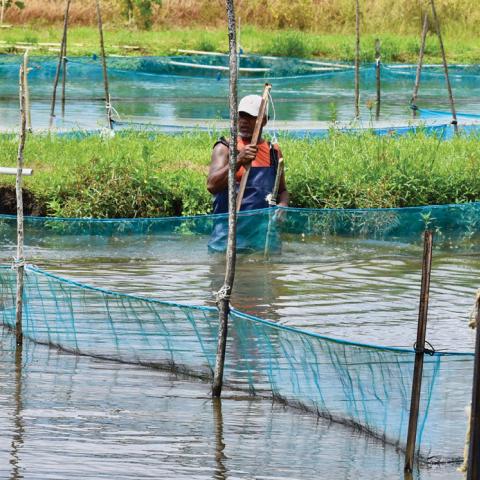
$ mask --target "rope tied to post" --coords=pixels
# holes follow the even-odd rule
[[[427,348],[423,347],[423,348],[418,347],[416,341],[413,345],[413,348],[416,354],[417,353],[422,353],[427,355],[434,356],[436,352],[435,348],[431,345],[431,343],[425,340],[425,344],[429,346],[431,348]]]
[[[228,286],[224,285],[219,291],[215,293],[215,299],[217,306],[221,301],[226,300],[230,301],[231,293],[230,295],[231,288]]]
[[[26,266],[26,262],[25,258],[19,258],[13,257],[12,265],[11,269],[13,270],[17,269],[21,267],[25,267]]]

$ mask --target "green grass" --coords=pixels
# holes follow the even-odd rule
[[[352,61],[354,56],[354,36],[350,34],[319,34],[294,30],[268,30],[246,25],[242,30],[241,37],[242,46],[245,52],[259,54],[330,59]],[[179,49],[213,50],[227,52],[228,46],[226,30],[217,28],[208,29],[195,27],[191,28],[150,31],[140,31],[123,29],[112,29],[105,32],[106,49],[108,54],[163,55],[172,55]],[[384,62],[416,62],[419,48],[419,36],[387,33],[369,34],[361,37],[362,61],[374,61],[374,42],[378,35],[382,43],[382,57]],[[0,45],[0,53],[17,53],[23,50],[14,47],[21,42],[32,43],[31,54],[54,54],[54,47],[40,44],[61,41],[61,27],[36,27],[16,27],[0,32],[0,40],[7,42]],[[480,46],[477,38],[464,32],[455,32],[445,36],[445,45],[449,63],[480,63]],[[70,55],[89,55],[98,52],[98,31],[92,27],[72,27],[69,33],[69,44],[68,51]],[[427,44],[425,61],[431,63],[441,63],[439,46],[436,37],[429,35]]]
[[[25,178],[25,185],[48,215],[72,217],[144,217],[201,214],[210,212],[211,197],[205,187],[211,150],[215,137],[202,133],[186,136],[175,136],[128,133],[105,139],[95,136],[79,139],[32,136],[27,139],[24,164],[35,169],[35,176]],[[322,140],[304,140],[284,139],[281,144],[286,162],[286,175],[292,206],[321,208],[326,207],[358,208],[363,207],[399,207],[432,204],[460,203],[480,200],[480,137],[458,138],[447,142],[423,135],[400,137],[377,137],[369,133],[356,136],[332,132],[330,138]],[[17,139],[3,135],[0,139],[0,163],[5,166],[15,166]],[[0,185],[14,185],[14,178],[2,176]]]

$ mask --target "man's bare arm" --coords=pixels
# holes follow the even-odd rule
[[[228,187],[228,171],[229,167],[228,163],[229,159],[229,148],[219,142],[213,149],[212,154],[210,168],[207,180],[207,189],[212,194],[216,194]],[[237,169],[250,163],[254,160],[258,151],[258,147],[254,145],[248,145],[240,151],[237,157],[237,162],[236,167]]]
[[[220,143],[214,147],[212,152],[211,161],[207,182],[207,189],[211,194],[215,194],[225,189],[228,184],[228,169],[229,149],[224,144]]]

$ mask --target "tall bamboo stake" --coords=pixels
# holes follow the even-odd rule
[[[62,70],[62,92],[61,103],[62,119],[65,115],[66,91],[67,67],[67,49],[68,27],[68,11],[66,20],[67,24],[67,28],[65,31],[65,39],[63,43],[62,64],[63,69]]]
[[[375,43],[375,53],[376,59],[375,63],[376,67],[376,120],[378,120],[380,116],[381,98],[381,61],[380,44],[380,40],[376,38]]]
[[[419,58],[416,73],[414,88],[410,104],[414,107],[413,110],[413,117],[415,118],[417,114],[416,107],[415,109],[419,89],[420,85],[421,75],[423,65],[423,61],[428,30],[428,16],[425,12],[421,38],[421,42],[419,54]]]
[[[360,63],[360,15],[359,0],[356,0],[356,33],[355,56],[355,87],[354,85],[355,93],[355,118],[359,120],[360,114],[359,100],[360,94],[360,81],[359,77]]]
[[[4,17],[5,8],[6,0],[2,0],[1,6],[0,17],[0,25],[3,25]]]
[[[229,199],[228,236],[226,258],[226,270],[224,284],[218,293],[219,325],[216,360],[212,390],[212,397],[220,397],[223,384],[223,377],[228,326],[228,317],[230,306],[230,296],[233,286],[235,271],[236,249],[236,185],[235,176],[237,157],[238,113],[237,83],[238,79],[237,70],[237,58],[236,33],[234,0],[226,0],[226,6],[228,18],[229,53],[229,63],[230,83],[229,88],[230,122],[229,166],[228,177],[228,195]]]
[[[434,0],[430,0],[432,9],[432,13],[436,28],[436,30],[439,41],[441,51],[446,83],[452,115],[452,123],[454,126],[455,133],[458,133],[458,128],[456,112],[455,104],[453,94],[449,77],[448,66],[442,37],[441,32],[440,25],[436,11]]]
[[[432,257],[433,235],[432,231],[425,231],[424,236],[424,244],[419,312],[418,318],[417,337],[415,348],[415,358],[410,410],[407,441],[405,464],[404,468],[406,472],[412,472],[414,459],[419,410],[424,359],[427,321]]]
[[[107,114],[107,118],[108,126],[111,130],[113,128],[112,117],[111,100],[109,92],[109,86],[105,53],[104,43],[103,28],[101,13],[100,4],[99,0],[96,0],[96,5],[98,25],[99,30],[100,44],[103,73],[105,95],[105,99]]]
[[[50,116],[49,124],[49,128],[52,127],[55,114],[56,94],[62,62],[64,54],[64,47],[66,40],[68,24],[68,14],[71,2],[71,0],[66,0],[66,4],[64,16],[64,21],[62,38],[59,56],[56,72],[54,80],[54,84],[52,96]]]
[[[22,181],[23,157],[26,135],[25,87],[25,79],[26,73],[24,69],[26,59],[20,69],[19,82],[20,112],[20,135],[17,159],[16,192],[17,210],[17,244],[16,267],[17,271],[16,294],[16,324],[15,328],[16,334],[16,345],[20,347],[23,343],[23,332],[22,328],[23,306],[24,255],[24,233],[23,210]]]
[[[470,428],[470,434],[468,458],[467,480],[475,480],[479,478],[480,474],[480,297],[477,301],[476,330],[476,341],[473,378],[472,399],[471,407]]]
[[[31,118],[30,99],[28,81],[28,71],[29,73],[28,64],[28,49],[25,51],[23,64],[24,78],[25,101],[26,119],[26,127],[29,132],[32,128]]]

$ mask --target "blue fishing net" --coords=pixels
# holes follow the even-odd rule
[[[357,209],[311,209],[283,207],[242,212],[238,214],[239,245],[250,245],[253,251],[263,252],[268,232],[277,239],[294,237],[298,238],[309,237],[313,239],[344,238],[372,240],[421,246],[423,230],[428,229],[435,231],[435,248],[459,251],[477,251],[480,245],[480,201],[462,204],[433,205],[401,208]],[[195,236],[202,238],[206,249],[214,226],[226,232],[228,225],[228,214],[130,219],[85,219],[45,217],[25,217],[26,244],[33,247],[47,244],[56,245],[61,249],[71,243],[85,246],[106,243],[113,238],[128,241],[145,241],[151,238],[162,238],[173,242],[177,239]],[[14,245],[16,241],[16,216],[0,215],[0,242],[4,245]],[[217,250],[225,249],[225,241],[221,246]]]
[[[407,431],[414,357],[413,350],[367,345],[329,338],[273,323],[232,310],[226,357],[225,384],[231,388],[248,391],[252,395],[269,396],[293,406],[358,429],[389,444],[404,448]],[[66,280],[33,267],[26,267],[25,283],[24,333],[27,338],[74,353],[172,370],[211,381],[215,358],[218,315],[215,308],[187,306],[116,293]],[[465,433],[464,407],[469,399],[473,362],[472,354],[436,353],[425,358],[417,445],[423,461],[442,462],[458,461],[462,452]],[[15,271],[0,267],[0,318],[3,324],[13,328],[15,321]]]
[[[108,57],[107,61],[112,102],[125,126],[139,128],[145,125],[160,124],[166,129],[183,128],[174,122],[189,120],[190,125],[199,119],[228,120],[228,57],[224,55],[179,55],[167,57]],[[301,59],[266,57],[250,55],[240,58],[239,96],[261,91],[266,80],[272,83],[277,119],[290,122],[327,121],[352,121],[353,115],[354,72],[351,64],[313,61]],[[62,122],[57,107],[58,127],[72,128],[76,125],[86,129],[105,124],[104,92],[101,62],[98,57],[70,57],[67,69],[67,115]],[[412,116],[409,106],[415,75],[415,66],[393,65],[382,65],[381,73],[382,83],[381,119],[386,121],[385,130],[391,131],[395,121],[403,121],[405,128]],[[31,57],[29,79],[33,119],[36,128],[48,126],[49,103],[58,59],[53,57]],[[0,60],[0,108],[5,108],[7,115],[1,125],[6,122],[11,128],[18,125],[18,71],[21,60],[18,56],[1,55]],[[479,75],[477,67],[450,66],[451,81],[458,111],[477,114],[480,110],[476,89]],[[426,66],[423,70],[418,103],[420,107],[435,110],[448,110],[448,98],[441,66]],[[363,64],[360,71],[361,90],[362,94],[360,105],[362,121],[369,121],[375,117],[375,68],[373,64]]]

